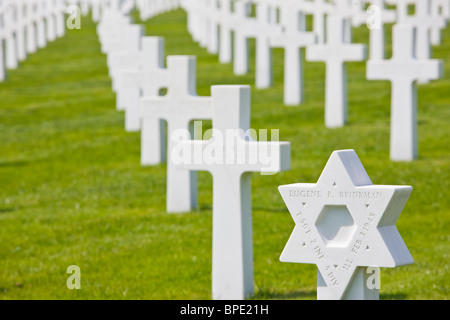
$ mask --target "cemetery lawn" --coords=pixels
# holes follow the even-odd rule
[[[94,22],[84,16],[81,30],[67,30],[67,34],[31,56],[16,70],[10,71],[8,80],[0,85],[0,299],[211,299],[211,237],[212,179],[208,172],[199,173],[199,209],[187,214],[166,214],[165,209],[165,165],[146,167],[140,165],[140,133],[127,133],[124,129],[124,114],[115,110],[115,99],[107,72],[105,55],[101,54]],[[348,64],[349,124],[340,130],[324,128],[324,63],[305,63],[305,102],[296,108],[282,105],[283,80],[282,49],[274,51],[274,86],[265,90],[254,90],[254,54],[251,55],[251,72],[245,76],[233,76],[231,64],[219,64],[217,55],[211,55],[194,43],[186,30],[186,16],[182,9],[153,18],[146,22],[147,35],[165,36],[166,54],[197,55],[197,85],[199,95],[210,95],[210,86],[218,84],[252,84],[252,105],[251,126],[255,129],[280,129],[280,140],[291,142],[291,170],[271,176],[252,175],[252,191],[255,294],[252,299],[316,299],[316,266],[281,263],[279,257],[294,227],[294,223],[277,190],[279,185],[301,182],[316,182],[333,150],[355,149],[374,184],[411,185],[414,189],[396,225],[415,261],[414,265],[393,269],[381,268],[380,299],[446,299],[450,297],[449,229],[450,203],[450,26],[442,32],[443,45],[434,48],[433,57],[444,60],[445,74],[443,79],[419,86],[419,160],[407,163],[389,161],[390,82],[368,81],[365,77],[365,63]],[[69,290],[65,283],[70,275],[66,271],[69,265],[79,265],[81,272],[81,290]],[[367,43],[368,30],[364,27],[354,30],[354,43]],[[202,129],[210,128],[211,122],[205,121]]]

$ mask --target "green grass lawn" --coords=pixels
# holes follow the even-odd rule
[[[0,85],[0,299],[211,299],[212,177],[206,172],[199,173],[199,210],[187,214],[166,214],[165,209],[165,165],[146,167],[140,166],[140,134],[124,132],[124,113],[115,110],[115,100],[106,66],[106,57],[101,54],[94,24],[85,16],[81,30],[67,30],[67,35],[30,56],[17,70],[10,71],[8,80]],[[316,182],[333,150],[354,148],[374,184],[412,185],[414,190],[397,223],[397,227],[415,260],[414,265],[392,269],[382,268],[380,299],[446,299],[450,297],[449,239],[450,193],[450,26],[443,31],[443,45],[434,48],[433,57],[445,60],[445,78],[419,87],[419,159],[408,164],[389,161],[390,82],[365,80],[365,63],[348,64],[349,124],[342,129],[327,129],[324,125],[324,63],[305,63],[305,103],[297,107],[283,106],[283,50],[274,50],[275,86],[265,90],[252,90],[252,129],[280,129],[280,140],[291,142],[291,170],[271,176],[253,175],[252,182],[255,299],[316,299],[316,267],[312,265],[281,263],[279,257],[295,224],[276,189],[279,185],[301,182]],[[254,84],[254,54],[251,58],[251,72],[245,76],[233,76],[231,64],[219,64],[217,56],[209,54],[192,41],[186,30],[186,17],[182,9],[153,18],[146,22],[147,35],[165,36],[166,54],[197,55],[197,82],[199,95],[209,95],[211,84]],[[81,270],[81,290],[69,290],[66,286],[68,265],[78,265]],[[368,29],[363,27],[354,31],[354,42],[367,43]],[[206,121],[204,130],[212,124]]]

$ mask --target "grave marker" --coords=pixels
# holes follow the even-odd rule
[[[385,0],[371,0],[371,4],[368,8],[369,15],[367,24],[370,30],[369,37],[369,59],[385,59],[385,23],[393,23],[397,21],[396,11],[392,10],[387,10],[385,6]]]
[[[3,50],[3,41],[0,35],[0,82],[5,80],[6,78],[6,73],[4,61]]]
[[[255,73],[255,86],[259,89],[263,89],[272,86],[273,82],[273,72],[272,51],[270,45],[270,38],[277,38],[281,33],[281,27],[275,24],[271,21],[270,12],[271,8],[268,0],[264,0],[257,3],[256,8],[256,19],[254,23],[254,29],[253,33],[256,39],[256,53],[255,58],[256,62]]]
[[[235,75],[243,75],[247,73],[249,69],[249,55],[248,40],[248,36],[253,30],[253,25],[254,18],[247,17],[246,1],[238,1],[234,3],[234,25],[231,27],[234,32],[234,46],[233,67],[233,71]]]
[[[430,80],[442,77],[443,69],[442,62],[437,60],[415,59],[414,50],[415,28],[411,25],[406,25],[398,24],[393,27],[393,57],[389,60],[368,60],[366,71],[367,79],[372,80],[390,80],[392,85],[391,107],[390,158],[395,161],[410,161],[418,157],[417,134],[417,96],[416,81],[420,79],[426,79]]]
[[[318,269],[318,281],[317,296],[319,300],[328,299],[345,299],[350,300],[359,299],[378,300],[378,288],[368,288],[367,283],[368,274],[366,268],[370,266],[385,267],[394,267],[412,264],[413,259],[395,226],[396,222],[412,191],[412,186],[373,185],[357,155],[352,149],[333,152],[316,184],[312,183],[298,183],[279,187],[280,193],[295,223],[294,229],[280,257],[281,262],[307,263],[316,264]]]
[[[112,82],[112,87],[116,94],[116,106],[118,110],[124,110],[129,97],[133,95],[133,91],[137,90],[135,88],[121,88],[121,84],[122,71],[128,69],[139,69],[141,65],[141,41],[145,31],[143,26],[139,25],[130,25],[123,28],[121,32],[121,49],[109,52],[107,56],[107,63]]]
[[[37,49],[36,30],[34,21],[35,15],[34,9],[35,11],[35,9],[33,1],[26,4],[27,23],[26,26],[26,47],[27,53],[34,53],[38,50]]]
[[[231,0],[220,0],[220,8],[219,19],[220,23],[219,28],[219,61],[222,63],[228,63],[232,62],[232,47],[231,26],[230,22],[231,8]]]
[[[139,88],[139,96],[158,96],[160,90],[168,87],[168,71],[164,67],[164,38],[160,37],[144,37],[142,41],[142,47],[143,53],[141,70],[126,70],[122,75],[121,85],[125,88]],[[166,145],[165,130],[162,121],[154,118],[141,118],[140,115],[138,97],[132,97],[126,107],[126,121],[131,122],[131,126],[135,125],[141,127],[141,165],[152,165],[159,164],[165,161],[166,157]]]
[[[415,26],[416,30],[416,37],[415,56],[419,59],[430,59],[432,55],[432,41],[440,40],[440,30],[445,28],[446,23],[444,17],[434,16],[431,13],[431,0],[415,0],[415,13],[413,16],[409,16],[404,19],[399,21],[401,23],[409,23]],[[418,79],[418,82],[423,84],[428,83],[429,79]],[[435,35],[433,40],[430,35]]]
[[[345,62],[349,61],[361,61],[365,59],[366,55],[366,50],[365,45],[359,44],[352,44],[344,42],[346,35],[345,30],[346,20],[340,16],[335,16],[329,15],[327,18],[327,38],[325,44],[308,45],[306,52],[306,59],[309,61],[325,61],[326,65],[325,98],[325,125],[329,128],[342,127],[347,121],[347,91],[346,87],[347,81]]]
[[[212,118],[211,97],[199,97],[196,93],[196,58],[192,56],[170,56],[167,58],[168,70],[168,91],[166,96],[144,96],[141,100],[141,117],[149,119],[164,120],[167,122],[168,142],[167,176],[166,192],[166,212],[173,213],[188,212],[196,208],[197,201],[196,171],[176,170],[171,154],[176,141],[175,134],[180,129],[185,129],[186,134],[187,133],[193,120],[198,119],[204,119],[208,120]],[[188,135],[182,138],[187,139]]]
[[[15,12],[16,18],[16,22],[15,20],[16,26],[15,28],[16,30],[17,55],[18,60],[21,61],[25,60],[27,56],[26,51],[25,27],[26,22],[24,18],[24,10],[25,6],[24,3],[19,2],[17,5]]]
[[[120,86],[119,91],[124,90],[129,90],[124,106],[125,110],[125,127],[127,131],[139,131],[141,128],[141,121],[139,111],[139,100],[141,96],[158,96],[160,89],[167,87],[167,71],[164,67],[164,38],[160,37],[142,37],[141,42],[141,50],[135,56],[130,58],[135,60],[136,68],[122,69],[120,73]]]
[[[325,16],[331,12],[333,7],[333,4],[324,0],[315,0],[311,1],[306,1],[301,4],[307,14],[313,14],[313,31],[317,37],[317,43],[324,43],[325,39]]]
[[[279,47],[284,48],[284,104],[290,106],[297,105],[303,101],[303,57],[301,49],[311,44],[316,43],[316,36],[314,33],[305,31],[305,24],[304,15],[299,13],[294,6],[288,6],[286,5],[281,8],[282,20],[285,25],[285,31],[280,35],[276,35],[270,38],[270,45],[273,47]]]
[[[253,292],[253,257],[250,172],[277,172],[290,169],[290,144],[286,142],[268,142],[254,141],[244,132],[248,132],[250,124],[250,86],[212,86],[211,91],[213,110],[213,126],[211,139],[204,141],[199,140],[181,141],[176,148],[177,155],[181,153],[177,164],[177,168],[200,171],[209,171],[213,177],[213,222],[212,287],[213,299],[243,299]],[[262,154],[270,150],[269,158],[263,159]]]
[[[47,41],[45,23],[44,18],[45,20],[45,12],[43,8],[42,2],[36,2],[35,12],[36,20],[37,43],[37,48],[43,48],[47,45]]]
[[[14,5],[11,4],[5,8],[4,15],[4,24],[6,29],[5,32],[5,43],[6,47],[5,52],[5,63],[7,69],[17,69],[19,60],[18,58],[17,47],[17,38],[15,35],[17,31],[15,29],[15,9]]]

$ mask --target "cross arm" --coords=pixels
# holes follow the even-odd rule
[[[202,119],[212,119],[212,101],[210,97],[200,97],[196,96],[188,98],[188,103],[185,98],[181,101],[173,100],[167,101],[167,98],[163,96],[144,96],[141,100],[140,104],[141,108],[141,117],[155,117],[165,119],[175,116],[186,118],[187,120]]]
[[[310,32],[299,32],[295,34],[275,34],[269,37],[269,42],[271,47],[278,48],[283,48],[289,46],[296,45],[299,47],[303,47],[307,45],[312,44],[317,42],[317,34]]]
[[[128,69],[123,71],[121,81],[121,85],[125,88],[133,88],[138,87],[143,89],[147,86],[158,88],[163,88],[167,87],[168,83],[168,74],[166,69],[155,70],[151,72],[145,72],[136,70],[132,70]]]
[[[366,77],[370,80],[388,80],[392,81],[396,79],[408,79],[411,81],[418,79],[426,79],[433,80],[443,77],[443,66],[442,61],[438,60],[422,61],[399,62],[395,63],[388,60],[367,60]]]
[[[288,142],[255,141],[245,142],[250,150],[255,149],[257,153],[250,154],[247,162],[242,165],[243,172],[259,172],[263,175],[271,175],[282,171],[286,171],[290,169],[290,143]]]

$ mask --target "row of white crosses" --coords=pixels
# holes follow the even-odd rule
[[[45,47],[47,43],[55,40],[65,34],[65,18],[66,8],[65,1],[57,0],[2,0],[0,3],[0,81],[6,80],[6,69],[16,69],[21,61],[25,60],[28,54],[35,53],[37,49]],[[2,47],[4,42],[5,48]]]
[[[306,48],[306,61],[322,61],[326,63],[325,90],[325,125],[329,128],[343,127],[347,122],[348,115],[346,62],[363,61],[369,56],[368,66],[385,58],[385,24],[409,25],[413,30],[415,47],[408,53],[415,62],[430,60],[432,46],[440,43],[440,30],[445,26],[449,16],[450,0],[378,0],[362,1],[336,0],[332,3],[320,0],[310,1],[288,1],[266,0],[256,1],[256,18],[249,17],[249,5],[253,2],[242,0],[196,0],[183,3],[184,7],[188,13],[188,28],[195,39],[212,53],[219,53],[220,62],[230,62],[233,56],[233,66],[235,75],[248,72],[248,54],[247,39],[251,37],[256,39],[256,88],[265,88],[273,84],[272,73],[271,48],[282,47],[285,52],[284,67],[284,104],[289,105],[297,105],[303,101],[303,77],[301,48]],[[396,111],[399,107],[394,106],[394,93],[392,103],[391,160],[408,161],[417,158],[417,140],[415,106],[417,102],[416,91],[413,86],[409,91],[411,98],[401,104],[411,111]],[[351,27],[367,24],[370,29],[369,55],[364,45],[351,43]],[[414,77],[412,87],[416,82],[425,83],[440,76],[441,71],[435,71],[431,74]],[[314,27],[312,32],[305,31],[304,15],[313,14]],[[372,71],[367,70],[367,79],[387,79],[391,76],[372,76]],[[234,32],[234,53],[231,53],[231,31]],[[408,5],[415,5],[415,11],[413,15],[408,14]],[[385,3],[396,5],[396,10],[386,9]],[[363,3],[371,4],[367,11],[363,10]],[[395,85],[392,90],[399,90]]]
[[[398,22],[393,26],[392,47],[392,59],[384,60],[384,49],[367,61],[366,77],[370,80],[390,80],[392,85],[391,104],[390,158],[395,161],[410,161],[418,157],[417,123],[417,111],[418,99],[416,87],[418,83],[425,83],[431,80],[441,78],[443,73],[442,61],[430,59],[431,41],[430,36],[433,29],[437,33],[445,24],[445,15],[441,15],[442,11],[432,11],[433,5],[436,5],[437,1],[429,0],[388,0],[389,3],[396,4],[397,8]],[[407,11],[410,4],[415,4],[415,15],[409,15]]]
[[[120,7],[124,13],[129,12],[133,8],[135,4],[135,0],[0,0],[0,81],[6,79],[6,69],[16,69],[21,61],[25,60],[28,54],[35,53],[37,49],[45,47],[47,43],[55,40],[65,34],[66,22],[65,13],[71,13],[70,6],[75,5],[79,6],[81,14],[85,16],[92,10],[92,16],[94,21],[99,21],[104,11],[111,7]],[[169,10],[178,6],[179,0],[164,1],[158,0],[140,0],[135,5],[143,12],[148,12],[156,14]],[[7,47],[3,51],[3,43]],[[150,16],[147,14],[146,19]]]
[[[116,90],[124,89],[144,92],[137,107],[142,140],[142,164],[158,164],[164,159],[165,141],[162,135],[161,120],[165,120],[168,126],[167,167],[167,211],[172,213],[179,212],[189,212],[197,206],[197,191],[195,170],[209,170],[213,175],[214,186],[213,193],[213,295],[214,299],[242,299],[253,292],[253,267],[251,209],[250,172],[269,170],[273,172],[289,169],[290,144],[281,142],[261,142],[253,141],[250,136],[236,135],[232,150],[226,149],[227,145],[218,136],[225,137],[228,130],[248,131],[250,123],[250,88],[246,86],[213,86],[211,97],[198,97],[196,93],[196,59],[191,56],[167,56],[167,70],[163,65],[164,50],[162,37],[142,37],[141,26],[130,24],[128,17],[123,17],[120,27],[124,35],[115,40],[108,39],[108,29],[117,26],[117,11],[111,12],[105,11],[98,28],[103,50],[108,54],[108,65],[110,69],[118,68],[123,70]],[[210,141],[198,141],[200,146],[192,148],[192,155],[187,153],[191,149],[179,145],[179,140],[187,144],[193,130],[189,130],[193,120],[212,119],[214,131]],[[257,152],[270,150],[270,166],[259,161],[234,165],[226,161],[231,154],[248,159],[259,159]],[[203,157],[205,149],[223,157],[205,167]],[[182,160],[199,158],[201,161],[175,161],[176,157],[174,153],[178,147],[186,154],[179,154]],[[124,44],[123,40],[128,42],[127,48],[138,48],[133,51],[120,51]],[[158,96],[159,88],[167,88],[167,96]],[[124,99],[126,113],[137,105],[129,106]],[[115,23],[108,26],[108,19],[113,16]],[[136,47],[136,39],[141,39],[141,48]],[[115,47],[117,40],[123,45]]]
[[[284,105],[297,105],[304,100],[303,85],[302,48],[306,48],[308,61],[323,61],[327,64],[326,80],[325,125],[331,128],[344,126],[347,116],[345,61],[360,61],[366,58],[364,46],[351,44],[351,24],[359,26],[367,17],[361,6],[356,5],[346,0],[336,0],[335,4],[323,0],[307,1],[288,1],[266,0],[256,1],[256,18],[248,17],[249,5],[253,2],[241,0],[237,1],[225,0],[218,1],[199,0],[195,1],[186,1],[184,5],[188,13],[188,27],[194,38],[202,45],[206,46],[211,53],[219,52],[219,61],[230,62],[233,55],[233,72],[238,75],[249,71],[247,38],[256,38],[256,68],[255,75],[257,88],[267,88],[273,84],[272,71],[271,48],[284,48]],[[313,31],[306,31],[306,15],[313,15]],[[234,31],[234,53],[231,53],[231,31]],[[218,25],[221,33],[218,41],[218,30]],[[328,17],[325,30],[325,16]],[[231,4],[235,5],[232,11]]]
[[[181,0],[135,0],[135,5],[139,12],[141,20],[146,20],[152,17],[178,8]]]
[[[285,52],[284,93],[284,105],[299,105],[303,100],[303,81],[302,58],[300,50],[316,43],[322,45],[325,41],[325,15],[340,15],[345,21],[351,19],[355,25],[360,25],[365,16],[361,6],[352,4],[347,0],[337,0],[335,4],[322,0],[309,1],[303,0],[261,0],[257,1],[243,0],[197,0],[183,2],[184,7],[188,14],[188,28],[194,39],[207,48],[210,53],[219,53],[219,60],[223,63],[233,62],[233,69],[236,76],[249,72],[247,39],[256,38],[256,58],[255,79],[257,88],[267,88],[273,84],[272,73],[271,48],[283,48]],[[313,32],[306,32],[306,15],[313,15]],[[255,4],[256,17],[249,17],[251,4]],[[349,40],[350,24],[347,25],[343,41]],[[234,49],[232,53],[231,32],[234,32]]]
[[[126,118],[132,117],[135,127],[126,125],[128,130],[141,130],[141,160],[144,165],[160,164],[165,158],[166,143],[160,120],[167,121],[167,212],[189,212],[196,207],[197,201],[196,171],[209,171],[213,177],[212,299],[243,299],[253,294],[253,256],[251,194],[251,172],[272,173],[290,169],[290,144],[286,142],[255,141],[252,137],[250,127],[250,87],[246,85],[221,85],[211,86],[211,97],[199,97],[196,93],[196,58],[191,56],[167,56],[167,69],[164,65],[164,40],[160,37],[144,37],[141,26],[131,24],[128,17],[106,10],[98,28],[103,50],[108,54],[108,64],[111,76],[117,81],[117,92],[123,90],[130,91],[120,107],[125,108]],[[292,192],[302,195],[302,192],[280,189],[289,210],[298,224],[281,257],[281,261],[316,263],[318,267],[318,299],[378,299],[378,291],[369,291],[366,286],[366,267],[372,265],[391,267],[412,263],[412,259],[394,225],[411,191],[411,187],[372,186],[354,151],[341,151],[333,154],[326,168],[326,178],[320,178],[316,188],[311,186],[312,192],[333,193],[337,198],[340,193],[359,192],[381,195],[370,200],[358,201],[346,199],[320,203],[311,198],[292,202]],[[298,220],[299,211],[292,205],[320,209],[311,212],[319,215],[322,211],[320,205],[327,209],[327,216],[320,215],[316,233],[322,237],[324,259],[315,257],[319,241],[313,246],[310,239],[305,238],[301,247],[292,238],[301,237],[297,229],[305,229],[303,220]],[[196,139],[192,126],[193,120],[212,119],[212,134],[209,140]],[[351,232],[347,232],[347,223],[334,239],[336,216],[341,216],[343,206],[349,209],[347,219],[352,222]],[[338,282],[331,279],[327,268],[329,264],[343,268],[333,273]],[[364,250],[356,250],[354,241],[358,241],[364,231]],[[368,227],[365,212],[368,208],[372,224]],[[121,30],[121,36],[112,39],[108,36]],[[161,88],[167,88],[166,96],[158,96]],[[115,23],[109,24],[108,19],[113,18]]]

